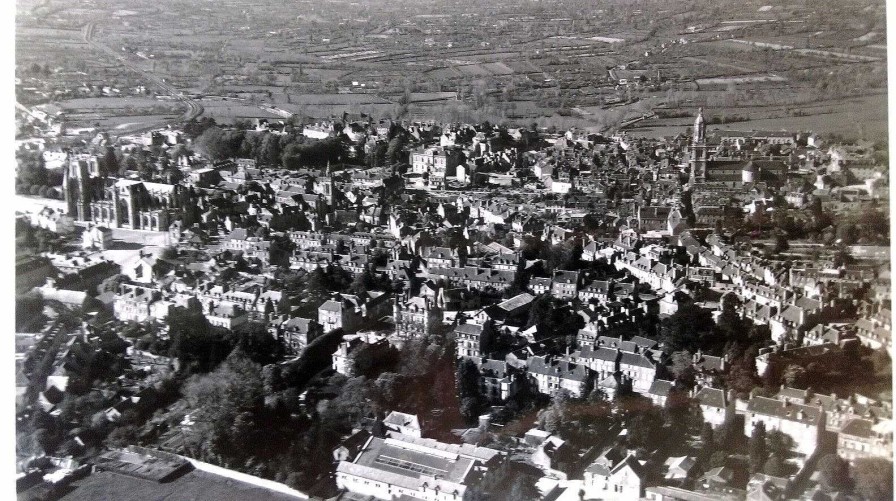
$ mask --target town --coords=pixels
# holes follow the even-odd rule
[[[184,93],[124,58],[120,66],[171,99],[155,102],[146,122],[71,127],[73,115],[17,84],[15,218],[16,489],[19,499],[283,499],[476,501],[885,499],[893,497],[893,443],[889,172],[888,145],[857,123],[835,134],[802,128],[720,126],[719,109],[682,103],[688,125],[671,134],[643,134],[631,125],[658,118],[654,109],[633,121],[620,114],[601,124],[464,113],[435,107],[401,110],[341,102],[328,108],[289,114],[267,103],[265,115],[217,120],[206,99]],[[656,92],[642,83],[615,82],[614,93]],[[112,58],[94,39],[96,26],[86,26],[81,44]],[[111,87],[88,99],[115,101]],[[27,68],[29,86],[44,70]],[[451,99],[463,102],[475,98],[458,91]]]

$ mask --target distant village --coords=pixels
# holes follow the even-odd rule
[[[16,345],[18,490],[25,499],[55,499],[118,478],[164,486],[184,476],[227,469],[235,480],[288,497],[348,500],[624,499],[675,500],[879,499],[891,494],[893,449],[888,164],[871,143],[848,144],[805,132],[710,130],[700,109],[688,133],[659,140],[532,127],[397,121],[351,114],[301,126],[260,120],[247,130],[226,129],[206,120],[136,135],[99,134],[74,143],[57,141],[53,115],[21,112],[37,133],[18,142],[18,190],[16,222]]]

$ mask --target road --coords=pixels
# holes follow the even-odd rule
[[[91,48],[104,54],[144,77],[147,83],[186,105],[187,109],[178,121],[179,124],[196,118],[203,113],[202,105],[190,98],[158,76],[141,68],[129,60],[126,56],[121,54],[110,47],[94,40],[96,29],[96,22],[91,22],[83,28],[83,39]],[[165,121],[151,124],[143,124],[138,127],[129,127],[114,129],[115,134],[143,132],[168,126],[171,122]]]

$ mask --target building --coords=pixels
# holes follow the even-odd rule
[[[569,361],[547,356],[533,356],[528,359],[527,370],[533,389],[543,394],[551,395],[560,390],[567,390],[574,398],[581,398],[587,395],[593,376],[592,371],[584,365],[573,363]]]
[[[106,227],[94,225],[91,224],[82,234],[82,248],[87,249],[104,250],[109,249],[113,241],[112,231]]]
[[[396,336],[405,339],[418,338],[431,333],[433,328],[441,324],[442,318],[441,310],[429,298],[419,297],[413,297],[406,300],[395,298],[393,304],[393,315]]]
[[[120,321],[145,322],[155,319],[164,321],[174,303],[162,299],[161,291],[153,288],[130,284],[122,284],[114,297],[113,308],[115,318]]]
[[[171,223],[182,215],[182,208],[188,204],[188,194],[181,185],[149,182],[111,177],[99,171],[95,157],[71,157],[63,172],[63,191],[68,215],[78,221],[86,221],[114,228],[167,232]]]
[[[556,270],[554,273],[551,283],[551,292],[553,297],[559,299],[572,299],[578,296],[579,277],[579,273],[575,271]]]
[[[856,418],[847,422],[838,435],[837,444],[837,455],[851,462],[861,458],[876,457],[892,460],[893,456],[893,421],[889,419],[879,420]]]
[[[646,473],[640,463],[630,454],[626,455],[620,459],[620,455],[616,449],[610,449],[603,454],[593,463],[584,470],[584,490],[586,499],[621,500],[640,499],[644,494],[644,485],[646,478]]]
[[[704,422],[709,423],[714,430],[734,418],[735,412],[735,405],[733,391],[726,392],[725,390],[708,387],[704,387],[691,394],[700,407]],[[749,428],[748,436],[752,433],[752,427]]]
[[[675,386],[673,381],[660,379],[655,379],[646,393],[646,396],[651,399],[654,405],[661,407],[666,407],[669,397]]]
[[[792,402],[788,399],[780,400],[757,396],[753,396],[747,403],[744,422],[746,436],[751,436],[757,423],[763,422],[766,430],[777,430],[791,437],[797,451],[808,456],[814,453],[822,437],[825,427],[826,414],[823,408],[815,406]]]
[[[448,444],[429,439],[422,439],[400,434],[392,434],[388,438],[370,437],[354,461],[340,461],[336,469],[336,483],[339,488],[358,495],[384,500],[403,499],[418,499],[432,501],[461,501],[469,496],[468,490],[483,478],[499,459],[500,453],[496,450],[464,444],[460,445]]]
[[[494,404],[501,404],[518,392],[525,383],[524,374],[503,360],[483,359],[479,365],[480,381],[480,393],[490,402]]]
[[[387,430],[393,431],[402,435],[418,438],[422,438],[422,429],[420,421],[417,415],[404,413],[396,411],[391,411],[383,420],[383,424]]]
[[[702,108],[700,108],[693,127],[691,144],[689,150],[689,162],[690,182],[692,185],[706,180],[706,165],[708,157],[708,148],[706,142],[706,126]]]
[[[280,339],[287,351],[292,354],[297,355],[302,353],[309,343],[315,339],[323,333],[323,328],[316,320],[297,317],[286,320],[281,323],[276,330],[276,337]]]
[[[72,234],[75,230],[74,220],[67,215],[49,207],[44,207],[43,209],[34,213],[29,213],[31,225],[59,234]]]
[[[485,357],[488,353],[492,341],[493,331],[490,321],[484,324],[466,323],[458,325],[454,330],[457,349],[457,358],[468,358],[472,357],[479,358]]]
[[[458,152],[453,150],[440,147],[433,147],[415,151],[411,155],[411,173],[428,176],[427,186],[440,188],[444,187],[446,177],[455,177],[457,166],[462,163],[462,155]]]

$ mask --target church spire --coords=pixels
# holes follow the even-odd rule
[[[701,106],[698,110],[698,113],[695,120],[693,132],[694,142],[703,142],[705,139],[705,120],[703,114],[703,109]]]

